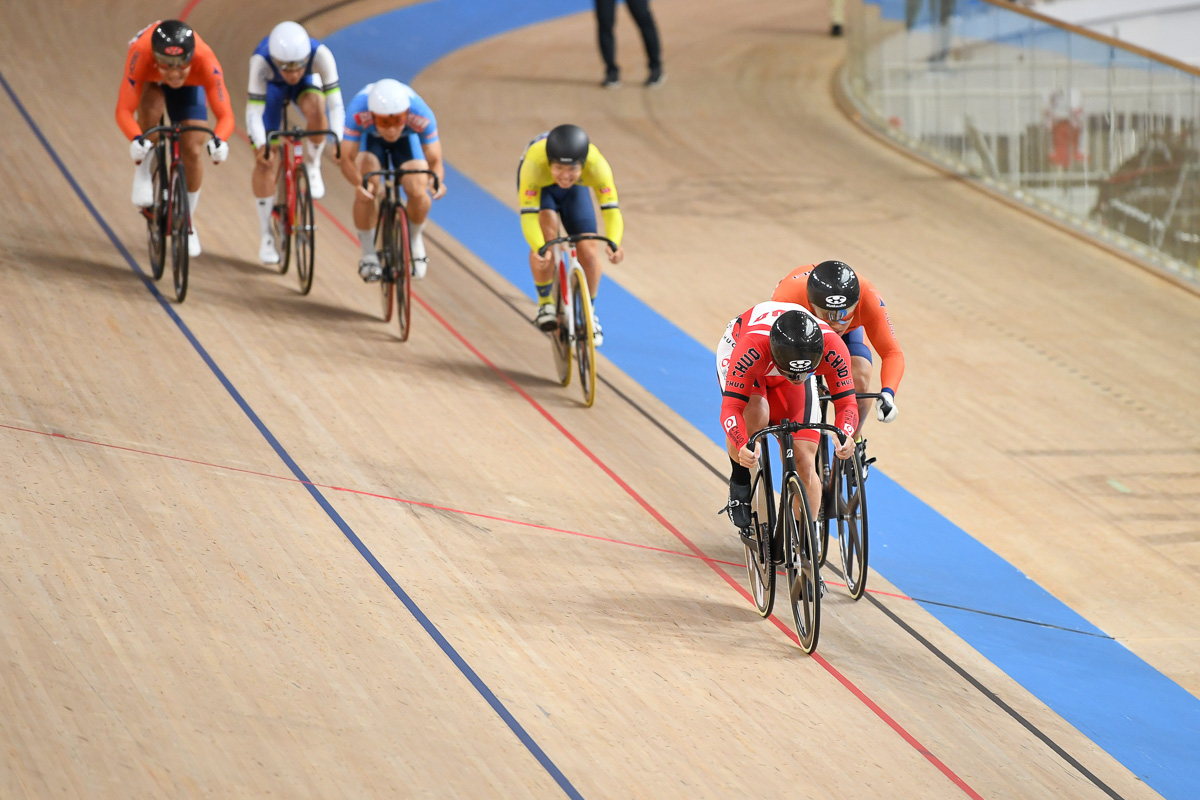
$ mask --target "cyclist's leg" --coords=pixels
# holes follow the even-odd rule
[[[271,229],[271,213],[275,203],[276,187],[280,162],[278,145],[269,148],[265,145],[257,150],[251,181],[256,204],[256,212],[260,225],[260,259],[265,263],[278,263],[279,259]],[[263,115],[264,131],[270,133],[280,129],[283,105],[287,102],[286,92],[275,84],[268,82]],[[279,144],[278,139],[273,145]]]
[[[561,214],[564,228],[568,234],[597,233],[598,229],[594,209],[588,188],[578,183],[567,190],[563,190],[564,197],[561,201]],[[590,295],[594,302],[597,295],[603,270],[601,257],[602,243],[596,240],[580,241],[576,247],[579,260],[588,280]]]
[[[401,182],[407,199],[405,207],[409,223],[410,241],[415,277],[423,279],[427,266],[427,258],[423,240],[423,228],[432,204],[431,190],[432,182],[428,175],[405,175]],[[429,169],[429,165],[420,143],[419,136],[415,133],[410,133],[401,137],[396,144],[393,151],[401,169]]]
[[[848,332],[842,336],[851,357],[851,369],[856,392],[871,392],[872,364],[872,356],[871,351],[864,338],[864,330],[861,326]],[[872,399],[862,399],[858,401],[859,423],[855,438],[860,438],[863,426],[874,403]]]
[[[541,188],[540,207],[538,215],[538,223],[544,240],[548,241],[559,236],[560,215],[559,217],[561,190],[552,185]],[[554,299],[550,296],[553,273],[555,266],[553,261],[547,266],[543,266],[535,251],[531,249],[529,258],[532,276],[537,290],[539,307],[553,304]]]
[[[139,126],[143,131],[158,125],[162,118],[165,110],[165,102],[162,90],[157,84],[146,84],[136,112],[136,118]],[[151,171],[153,158],[149,156],[136,166],[132,192],[132,204],[141,207],[150,206],[154,202]],[[157,134],[150,138],[157,140]]]
[[[752,475],[749,469],[741,464],[738,459],[740,448],[726,436],[726,445],[731,467],[729,483],[729,497],[727,507],[731,519],[739,530],[750,524],[750,508],[752,489]],[[766,426],[769,418],[769,408],[767,400],[756,383],[752,388],[747,404],[742,413],[748,437],[752,436]],[[732,334],[735,321],[729,324],[716,349],[716,373],[719,387],[724,390],[731,355],[736,344]]]
[[[784,419],[796,422],[820,423],[820,411],[815,381],[815,376],[811,376],[801,385],[786,383],[771,390],[768,395],[770,407],[769,423],[776,424]],[[816,519],[816,510],[819,506],[821,497],[821,483],[815,469],[816,450],[819,434],[817,430],[803,430],[794,434],[794,452],[797,472],[804,485],[809,501],[810,519]]]
[[[352,214],[361,249],[361,255],[359,265],[361,277],[365,269],[371,273],[364,277],[368,278],[378,275],[379,261],[375,251],[376,199],[366,199],[356,190]],[[363,137],[365,147],[356,155],[356,165],[361,175],[382,169],[382,163],[387,160],[380,138],[368,134]],[[381,190],[381,180],[376,176],[370,180],[369,185],[376,198]]]
[[[312,75],[307,75],[297,85],[289,87],[289,93],[305,117],[307,130],[322,130],[328,128],[324,94]],[[313,197],[320,200],[324,195],[324,186],[321,171],[321,157],[327,141],[325,136],[317,138],[305,138],[303,146],[306,154],[305,165]]]
[[[208,135],[199,131],[184,132],[180,138],[181,157],[186,170],[188,202],[191,225],[188,243],[190,256],[200,256],[201,249],[195,223],[204,169],[204,148]],[[172,121],[185,125],[206,125],[208,117],[204,89],[198,86],[183,86],[177,89],[163,87],[167,111]]]

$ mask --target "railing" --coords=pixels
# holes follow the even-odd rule
[[[847,10],[848,55],[842,81],[847,94],[870,124],[913,149],[956,170],[972,173],[985,183],[1194,284],[1200,284],[1200,70],[1042,16],[1001,0],[849,0]]]

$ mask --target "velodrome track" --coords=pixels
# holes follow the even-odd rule
[[[0,55],[5,158],[0,163],[0,476],[3,679],[3,796],[633,796],[1066,797],[1192,796],[1156,732],[1126,742],[1143,760],[1096,745],[1111,731],[1077,728],[968,643],[972,637],[907,598],[892,582],[916,581],[957,598],[1001,577],[913,567],[872,575],[874,602],[851,603],[832,587],[818,658],[803,657],[781,627],[759,620],[739,593],[741,553],[719,508],[726,460],[704,427],[605,360],[598,405],[587,411],[553,382],[547,343],[525,320],[532,312],[520,265],[490,264],[451,231],[465,180],[435,210],[431,266],[406,345],[376,319],[377,295],[353,274],[357,247],[324,216],[314,294],[256,264],[248,147],[234,142],[229,164],[208,170],[196,222],[205,246],[186,305],[160,302],[131,264],[144,264],[144,229],[128,202],[130,166],[111,114],[126,40],[151,19],[184,12],[223,60],[240,118],[248,53],[278,18],[303,17],[319,37],[386,8],[368,1],[321,14],[321,2],[243,4],[204,0],[179,9],[159,3],[5,3]],[[839,113],[829,93],[842,45],[824,37],[823,2],[657,2],[670,82],[654,94],[636,87],[638,40],[623,14],[619,35],[630,86],[600,93],[591,16],[580,13],[487,39],[434,61],[413,83],[434,108],[455,171],[510,208],[514,162],[530,136],[567,117],[583,123],[618,169],[630,257],[610,277],[700,345],[711,346],[730,317],[762,298],[792,265],[837,256],[862,269],[885,293],[909,360],[897,424],[867,433],[883,472],[1179,686],[1185,718],[1197,694],[1197,458],[1196,297],[878,145]],[[920,549],[921,529],[879,521],[876,564]],[[1029,662],[1083,635],[1014,621],[1027,635]],[[351,191],[328,165],[326,209],[345,225]],[[621,303],[601,307],[614,358],[623,358]],[[1063,663],[1061,682],[1087,686],[1087,667]],[[372,49],[337,48],[348,75]],[[997,612],[1003,597],[959,613],[967,621]],[[73,43],[70,58],[41,44],[51,33]]]

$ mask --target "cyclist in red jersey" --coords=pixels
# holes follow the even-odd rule
[[[796,269],[779,282],[772,295],[772,300],[802,305],[827,324],[845,340],[849,353],[856,391],[871,392],[872,354],[864,340],[864,333],[881,358],[881,392],[884,396],[877,410],[877,418],[884,423],[894,421],[898,413],[894,397],[904,371],[905,361],[884,302],[874,286],[841,261],[827,261]],[[859,402],[859,427],[855,437],[860,439],[861,427],[874,401],[867,399]]]
[[[151,159],[152,141],[142,138],[142,131],[160,124],[165,110],[174,124],[203,125],[207,120],[206,99],[216,113],[215,137],[207,141],[207,151],[214,163],[224,162],[228,155],[227,139],[234,132],[235,122],[221,67],[213,52],[187,24],[177,20],[154,22],[142,30],[130,43],[116,109],[116,122],[130,141],[130,155],[137,166],[133,185],[132,202],[142,208],[152,204]],[[205,134],[193,131],[181,134],[181,152],[186,174],[190,212],[194,218],[203,176],[202,152],[205,148]],[[202,251],[193,225],[188,241],[190,256],[197,256]]]
[[[717,348],[717,374],[723,390],[721,417],[732,469],[728,510],[735,525],[742,530],[750,525],[751,468],[757,466],[758,453],[746,446],[750,437],[762,428],[786,419],[796,422],[819,422],[821,417],[814,375],[821,375],[830,389],[834,406],[834,424],[848,435],[845,442],[836,446],[836,456],[845,459],[853,453],[854,445],[851,437],[859,422],[847,347],[838,334],[799,305],[769,301],[757,304],[730,322]],[[809,498],[811,516],[815,519],[821,496],[821,484],[814,468],[819,431],[807,430],[794,434],[796,464]]]

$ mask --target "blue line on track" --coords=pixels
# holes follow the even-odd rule
[[[143,280],[151,292],[222,385],[297,479],[376,573],[465,677],[555,781],[569,798],[583,797],[510,712],[367,547],[292,458],[228,378],[170,304],[150,280],[92,203],[19,99],[1,71],[0,81],[11,100],[78,197],[128,264]]]
[[[925,609],[1165,797],[1191,800],[1200,796],[1200,771],[1195,767],[1200,748],[1200,702],[876,468],[870,482],[872,509],[872,566],[907,594],[954,606],[987,610],[997,616],[966,613],[944,605],[924,604]],[[431,0],[354,24],[324,39],[337,56],[342,86],[350,95],[369,82],[388,76],[410,82],[421,70],[452,51],[517,28],[592,9],[591,0]],[[709,342],[700,343],[610,279],[601,293],[599,309],[605,323],[605,356],[723,448],[713,350],[723,328],[713,330]],[[510,205],[491,196],[462,173],[447,166],[448,194],[434,205],[432,216],[443,229],[533,299],[526,245],[520,232],[514,185]],[[526,142],[538,131],[529,131],[510,143],[513,175]],[[456,132],[438,125],[448,158],[454,158]],[[599,66],[590,38],[579,46]],[[888,14],[904,11],[900,0],[887,0]],[[513,52],[514,70],[532,55]],[[432,98],[433,113],[454,97]],[[1040,628],[1005,616],[1045,623],[1059,628]],[[744,309],[729,308],[730,318]]]

